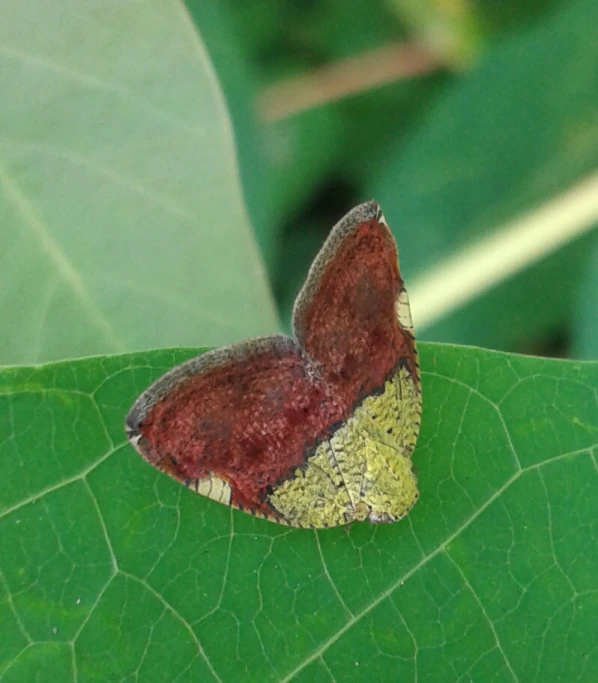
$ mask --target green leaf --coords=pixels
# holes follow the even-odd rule
[[[580,284],[578,288],[575,306],[572,312],[572,344],[574,357],[585,359],[598,359],[598,317],[596,313],[598,298],[598,230],[595,238],[588,251],[588,261],[586,267],[580,273]]]
[[[278,324],[263,266],[243,204],[231,123],[202,35],[193,24],[182,3],[147,2],[109,5],[93,0],[75,4],[29,5],[9,0],[0,9],[1,78],[0,85],[0,205],[3,230],[0,246],[0,295],[5,333],[0,341],[0,363],[19,363],[170,345],[220,344],[275,330]]]
[[[598,675],[595,616],[598,609],[598,404],[598,364],[520,357],[469,348],[421,344],[425,418],[414,460],[419,470],[421,501],[401,523],[375,526],[365,523],[318,533],[281,527],[200,498],[147,465],[125,442],[122,420],[136,394],[172,365],[192,355],[194,351],[160,351],[0,370],[0,571],[0,627],[0,675],[4,681],[29,681],[42,671],[47,680],[174,680],[267,681],[394,680],[595,681]]]
[[[478,236],[547,200],[596,168],[598,160],[598,145],[596,111],[598,101],[598,44],[582,29],[598,17],[598,6],[591,0],[574,0],[531,30],[515,34],[491,46],[472,70],[446,88],[408,143],[402,137],[388,149],[386,166],[380,167],[369,188],[383,206],[388,219],[407,228],[403,243],[412,244],[405,255],[408,262],[417,268],[429,266],[431,260],[443,255],[445,248],[468,244]]]
[[[592,0],[571,0],[528,27],[490,45],[472,71],[448,84],[422,118],[418,129],[407,141],[402,134],[390,144],[385,163],[379,165],[366,194],[377,198],[398,238],[402,266],[406,274],[430,273],[435,265],[506,226],[593,174],[598,166],[598,42],[586,27],[598,23],[598,4]],[[520,277],[502,283],[476,302],[420,331],[421,338],[510,348],[568,323],[574,293],[576,273],[581,270],[589,242],[582,238],[522,271]],[[515,317],[520,324],[505,324],[505,312]],[[416,301],[412,298],[414,320],[418,319]]]

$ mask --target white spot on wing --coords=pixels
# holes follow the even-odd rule
[[[214,475],[210,475],[210,476],[198,479],[194,482],[196,492],[211,499],[224,504],[230,504],[232,490],[229,484],[222,479]]]
[[[413,325],[410,308],[409,299],[406,290],[402,290],[396,300],[395,307],[399,323],[408,330],[413,330]]]
[[[141,438],[141,434],[137,434],[132,436],[129,436],[129,441],[134,448],[139,452],[141,452],[139,448],[139,442]]]
[[[386,225],[384,226],[388,227],[388,224],[384,215],[385,214],[380,213],[379,219],[378,219],[380,223]]]

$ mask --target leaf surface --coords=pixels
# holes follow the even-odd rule
[[[0,305],[7,334],[0,339],[0,363],[28,363],[86,355],[165,346],[230,343],[243,337],[276,331],[277,319],[264,269],[243,204],[230,118],[203,39],[180,2],[107,3],[91,0],[70,4],[31,6],[9,0],[0,8],[0,220],[3,226],[0,254]]]
[[[202,499],[151,468],[125,442],[122,421],[135,395],[166,369],[192,355],[194,351],[156,351],[0,371],[0,455],[4,475],[0,484],[0,623],[5,636],[0,642],[0,675],[4,681],[31,680],[40,669],[57,680],[285,681],[375,680],[594,681],[598,674],[595,617],[598,606],[597,526],[598,512],[598,363],[579,363],[513,356],[470,348],[421,344],[425,416],[414,460],[419,472],[421,499],[406,519],[396,524],[374,526],[366,523],[320,532],[290,530]]]

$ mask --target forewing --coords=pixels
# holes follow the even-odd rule
[[[421,391],[416,349],[407,294],[399,271],[396,244],[376,202],[368,202],[351,211],[335,228],[314,262],[294,309],[294,327],[297,340],[330,389],[341,414],[349,416],[330,440],[330,449],[351,500],[354,518],[381,522],[394,521],[403,517],[417,500],[417,484],[410,460],[419,430],[421,415]]]
[[[284,522],[266,500],[273,487],[301,464],[326,432],[329,420],[324,386],[309,374],[297,343],[287,337],[277,336],[243,343],[204,354],[177,367],[162,377],[138,398],[126,420],[127,431],[132,444],[148,462],[201,494],[250,512]]]
[[[419,387],[416,353],[407,295],[399,270],[396,245],[376,202],[368,202],[351,211],[333,230],[310,270],[306,283],[296,302],[293,321],[296,338],[307,354],[320,368],[327,381],[334,385],[342,402],[356,404],[364,397],[380,390],[399,366],[407,368],[415,384]]]

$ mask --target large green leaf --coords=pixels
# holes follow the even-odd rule
[[[122,420],[135,394],[171,365],[191,355],[190,351],[161,351],[3,370],[0,374],[0,558],[2,598],[0,605],[0,676],[6,681],[54,680],[349,681],[597,681],[598,539],[598,364],[527,358],[453,346],[422,345],[424,420],[414,460],[419,469],[421,499],[405,521],[391,525],[356,524],[319,533],[284,528],[202,499],[151,468],[125,443]]]
[[[28,362],[169,345],[223,344],[250,335],[274,331],[277,321],[265,274],[243,204],[230,118],[202,36],[180,2],[109,3],[93,0],[74,3],[28,3],[6,0],[0,7],[0,224],[0,303],[4,333],[0,340],[0,363]]]

